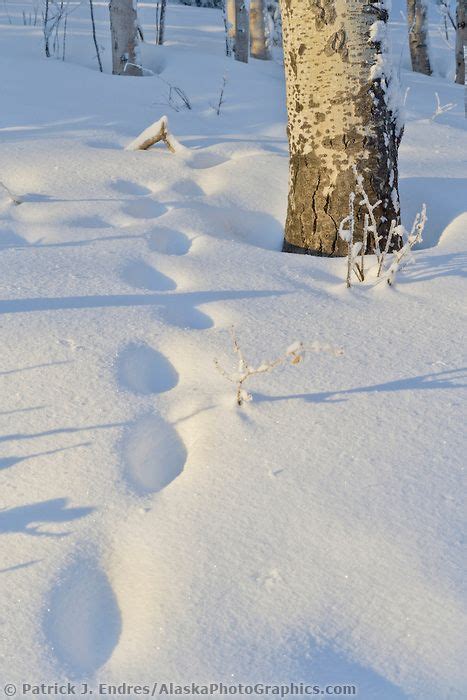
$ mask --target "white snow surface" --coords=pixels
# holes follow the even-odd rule
[[[32,6],[9,1],[0,11],[0,179],[24,201],[17,206],[0,193],[1,335],[0,685],[70,680],[104,683],[268,682],[355,683],[361,700],[448,700],[467,697],[461,488],[465,459],[465,285],[467,254],[467,137],[462,88],[452,83],[453,52],[438,33],[439,19],[434,13],[430,33],[436,73],[430,78],[409,73],[404,23],[394,2],[391,31],[403,89],[409,87],[400,169],[403,216],[407,228],[425,200],[429,217],[424,244],[394,287],[362,285],[345,289],[345,262],[280,253],[287,195],[286,113],[281,58],[242,65],[224,58],[221,11],[168,5],[165,47],[143,46],[143,61],[157,75],[141,78],[111,77],[108,6],[96,2],[98,32],[106,73],[98,73],[86,2],[68,17],[66,61],[43,57],[41,27],[23,25],[22,12]],[[246,386],[254,401],[237,408],[234,386],[215,370],[214,359],[236,371],[228,329],[232,325],[252,366],[283,354],[293,341],[330,343],[345,350],[342,358],[318,353],[253,378]],[[146,152],[128,152],[124,146],[165,113],[173,133],[187,150],[171,155],[162,143]],[[155,5],[138,3],[147,42],[154,40]],[[169,107],[167,81],[187,93],[192,109]],[[432,121],[436,93],[458,107]],[[215,112],[224,74],[227,80],[220,116]]]

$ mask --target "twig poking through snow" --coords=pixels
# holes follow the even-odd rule
[[[424,203],[421,213],[417,213],[410,234],[404,230],[403,235],[405,234],[406,240],[402,248],[394,253],[393,261],[386,272],[382,277],[386,280],[389,285],[393,285],[397,272],[409,262],[411,261],[412,255],[412,248],[423,240],[423,233],[427,219],[426,210],[426,206]]]
[[[230,330],[233,346],[233,350],[238,359],[238,371],[230,374],[222,368],[217,359],[213,360],[218,372],[229,381],[237,385],[236,396],[236,402],[238,406],[242,406],[244,402],[248,402],[252,400],[252,396],[244,389],[244,385],[251,376],[267,373],[273,370],[274,368],[287,362],[294,365],[299,364],[303,358],[306,352],[327,352],[335,356],[339,356],[343,355],[343,349],[335,348],[328,344],[321,344],[316,341],[307,346],[300,342],[295,342],[286,349],[285,353],[274,360],[262,362],[259,366],[255,367],[250,366],[243,353],[236,336],[233,326]]]
[[[439,95],[436,91],[435,93],[436,101],[436,108],[430,120],[433,121],[439,116],[451,110],[458,105],[454,103],[448,103],[444,105],[441,105]]]
[[[184,148],[170,132],[167,117],[163,117],[143,131],[139,136],[126,146],[125,150],[133,151],[140,150],[147,150],[152,146],[160,141],[164,142],[170,152],[174,153],[177,151],[184,150]]]
[[[225,74],[223,77],[218,103],[216,109],[215,107],[217,116],[220,116],[222,106],[225,102],[224,98],[225,90],[227,82],[227,77]]]
[[[386,280],[389,285],[393,284],[396,273],[410,260],[412,248],[422,241],[422,235],[427,219],[425,203],[417,215],[410,233],[401,225],[397,225],[395,220],[391,221],[390,229],[383,250],[381,250],[380,243],[381,237],[377,234],[378,226],[374,211],[381,202],[372,205],[363,185],[363,179],[354,167],[356,179],[356,191],[349,194],[349,215],[342,220],[339,227],[339,237],[346,242],[348,251],[347,260],[346,287],[351,288],[352,272],[360,282],[364,282],[366,273],[364,263],[370,233],[372,237],[377,266],[376,277]],[[355,242],[355,201],[358,193],[361,197],[360,206],[365,206],[366,210],[364,218],[362,242]],[[395,251],[391,262],[386,269],[386,261],[395,236],[402,240],[403,244],[401,250]]]

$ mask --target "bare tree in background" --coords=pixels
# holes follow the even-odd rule
[[[269,40],[269,18],[267,8],[266,0],[250,0],[250,16],[249,20],[250,42],[250,53],[252,57],[264,60],[270,60],[271,56]]]
[[[248,10],[246,4],[246,0],[235,0],[235,48],[234,46],[235,59],[241,62],[247,63],[249,56],[249,25]]]
[[[161,46],[164,42],[165,36],[165,24],[166,12],[167,0],[161,0],[160,7],[160,13],[158,17],[157,29],[156,44]]]
[[[457,0],[456,25],[456,83],[463,85],[465,85],[466,72],[465,59],[465,50],[467,47],[467,0]]]
[[[95,21],[94,15],[93,0],[89,0],[92,29],[93,39],[96,51],[96,56],[98,63],[100,72],[103,72],[103,69],[100,54],[99,46],[97,41]]]
[[[370,199],[378,226],[368,241],[368,250],[373,251],[376,237],[384,244],[393,226],[399,224],[398,166],[397,153],[401,132],[398,122],[397,104],[387,48],[388,11],[384,0],[375,3],[370,0],[281,0],[287,96],[290,161],[288,209],[283,251],[328,256],[344,256],[348,249],[339,235],[340,222],[347,215],[349,198],[355,187],[355,167],[362,176],[362,184]],[[363,224],[365,209],[356,201],[355,216],[356,224]],[[391,250],[402,244],[398,235],[392,237]]]
[[[46,57],[50,58],[49,39],[48,23],[49,21],[49,0],[45,0],[45,9],[43,23],[44,38],[45,46],[45,51]]]
[[[428,8],[426,0],[407,0],[407,10],[410,52],[413,71],[427,75],[431,75],[432,73],[429,55],[428,40]]]
[[[138,30],[136,4],[133,0],[110,0],[109,8],[110,14],[111,37],[112,45],[112,70],[113,74],[118,75],[141,76],[142,72],[138,49]]]
[[[236,4],[235,0],[225,0],[226,28],[227,38],[226,36],[227,46],[227,55],[231,55],[235,49],[236,21]]]

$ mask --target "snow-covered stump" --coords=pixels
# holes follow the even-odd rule
[[[462,85],[466,85],[466,71],[467,35],[467,0],[457,0],[456,21],[456,83]]]
[[[428,8],[426,0],[407,0],[407,11],[410,53],[411,57],[412,71],[431,76],[432,72],[429,55],[428,40]]]
[[[339,223],[347,214],[349,195],[355,188],[354,166],[362,176],[364,188],[371,200],[377,203],[378,237],[384,242],[389,234],[392,220],[400,219],[399,206],[397,152],[402,131],[398,116],[398,95],[389,64],[387,34],[388,12],[385,1],[353,0],[338,3],[330,0],[282,0],[282,12],[287,95],[290,167],[288,210],[283,251],[328,256],[343,256],[347,254],[347,245],[339,236]],[[355,221],[363,221],[365,209],[356,201]],[[361,235],[362,227],[356,228],[356,236]],[[397,237],[392,246],[398,245]]]
[[[269,28],[269,21],[266,2],[265,0],[250,0],[250,16],[249,20],[250,42],[250,53],[253,58],[264,60],[270,60],[271,58]]]
[[[132,151],[143,150],[147,150],[157,143],[162,142],[166,145],[169,151],[173,153],[180,151],[186,150],[170,132],[169,129],[168,118],[164,116],[147,128],[135,139],[125,147],[125,150]]]
[[[235,41],[234,54],[237,61],[247,63],[249,58],[249,15],[246,3],[246,0],[235,0]]]
[[[109,6],[112,48],[112,71],[114,75],[142,76],[142,71],[138,48],[138,28],[137,19],[136,0],[110,0]]]

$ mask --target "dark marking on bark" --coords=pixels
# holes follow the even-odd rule
[[[329,25],[335,22],[337,16],[334,2],[330,2],[329,0],[309,0],[312,11],[314,11],[315,25],[317,30],[321,30],[324,26]]]
[[[328,42],[325,48],[325,52],[327,56],[331,56],[335,53],[340,53],[342,60],[347,61],[348,59],[348,49],[346,43],[346,35],[345,30],[341,28],[329,38]]]

